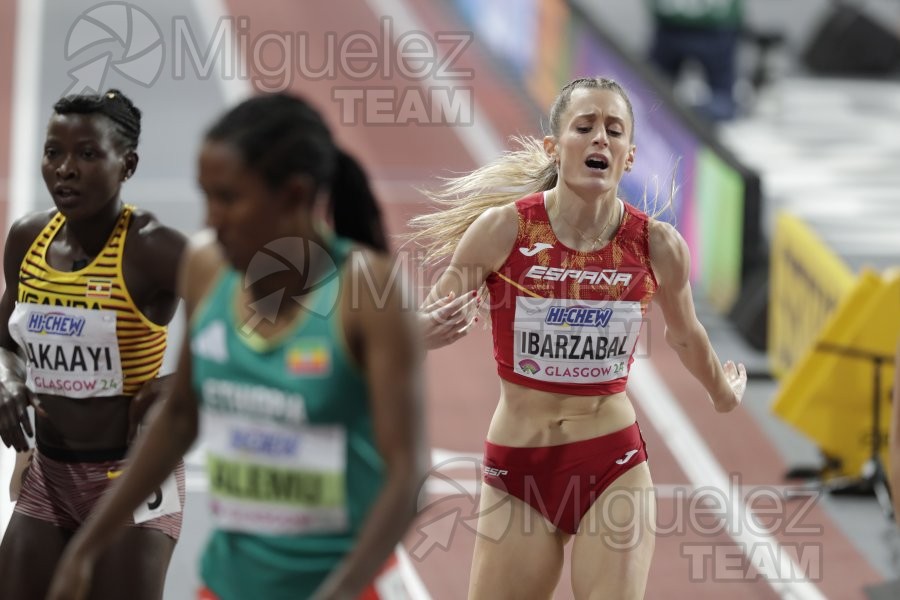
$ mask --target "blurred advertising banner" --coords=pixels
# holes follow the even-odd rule
[[[894,355],[900,330],[900,273],[895,272],[883,275],[865,270],[840,297],[835,309],[786,376],[772,405],[775,414],[814,441],[827,456],[840,460],[840,474],[856,477],[873,452],[873,438],[877,434],[882,464],[888,464],[886,439],[890,428],[891,412],[890,396],[894,373]],[[823,299],[812,295],[812,285],[798,288],[795,306],[798,310],[823,311]],[[804,254],[804,261],[815,261],[817,250]],[[873,428],[877,401],[878,427]]]
[[[854,276],[847,265],[829,248],[825,245],[809,227],[796,217],[783,213],[778,216],[772,243],[770,270],[770,282],[768,352],[772,371],[779,379],[785,377],[816,340],[824,324],[843,298],[853,286]]]
[[[676,225],[690,247],[692,258],[692,283],[721,312],[729,311],[739,298],[747,255],[746,244],[755,244],[756,229],[745,224],[748,194],[758,198],[758,178],[736,167],[736,161],[680,109],[647,65],[614,45],[576,6],[563,0],[454,0],[467,25],[473,28],[477,39],[501,60],[543,114],[543,124],[552,103],[561,88],[574,78],[596,76],[614,79],[625,88],[634,106],[637,158],[633,171],[621,180],[620,193],[625,200],[653,216]],[[748,177],[757,183],[747,186]],[[540,135],[536,121],[534,135]]]

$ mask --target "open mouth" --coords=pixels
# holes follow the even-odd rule
[[[609,165],[607,159],[600,157],[589,157],[585,162],[586,166],[592,169],[599,170],[603,171],[607,169]]]
[[[81,196],[79,192],[71,188],[65,187],[59,187],[54,190],[54,195],[58,198],[64,200],[70,200],[79,196]]]

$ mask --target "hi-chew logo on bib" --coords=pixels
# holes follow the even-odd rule
[[[593,308],[582,305],[575,306],[552,306],[548,309],[545,321],[547,324],[558,325],[576,325],[580,326],[584,325],[600,327],[606,327],[613,315],[613,310],[609,308]]]
[[[30,312],[28,315],[27,326],[27,330],[32,333],[57,335],[64,336],[81,336],[85,325],[86,321],[83,317],[72,316],[59,312],[51,312],[47,313],[39,312]]]
[[[643,319],[640,303],[629,301],[606,301],[517,297],[513,344],[513,360],[518,374],[535,380],[564,383],[601,383],[621,378],[627,374],[629,360],[634,350]]]

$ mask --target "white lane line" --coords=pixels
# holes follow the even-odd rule
[[[39,111],[42,104],[39,100],[41,67],[43,54],[41,46],[43,17],[45,9],[45,0],[19,0],[17,6],[13,83],[13,92],[11,116],[12,122],[10,180],[10,200],[7,225],[31,211],[35,203],[35,184],[39,172],[37,159],[40,155],[37,138]]]
[[[501,137],[491,123],[487,114],[479,105],[477,98],[473,94],[473,118],[471,124],[461,124],[450,128],[457,134],[465,147],[477,164],[485,164],[494,160],[503,152]],[[407,32],[422,32],[427,34],[428,30],[417,18],[406,0],[366,0],[370,8],[379,19],[390,17],[394,36],[400,36]],[[447,78],[436,79],[432,73],[422,80],[422,88],[438,88],[461,89],[471,87],[471,82],[454,80]]]
[[[455,461],[472,461],[480,463],[483,457],[483,453],[469,453],[461,451],[452,450],[441,448],[432,448],[431,455],[432,463],[434,467],[440,466],[444,463],[449,463]]]
[[[825,596],[807,577],[799,565],[755,517],[740,495],[729,492],[730,481],[726,473],[687,416],[648,360],[635,361],[629,380],[629,390],[639,403],[694,487],[705,489],[715,488],[721,490],[727,501],[724,518],[727,522],[727,531],[738,544],[751,563],[781,597],[799,600],[825,600]],[[741,522],[742,515],[754,519],[753,523]],[[760,563],[759,558],[764,554],[769,561]],[[727,416],[723,414],[723,426],[727,427]]]
[[[40,107],[39,94],[42,55],[41,48],[43,19],[45,4],[44,0],[19,0],[16,7],[15,43],[12,90],[10,158],[9,201],[7,212],[7,229],[16,220],[32,210],[35,202],[35,183],[38,172],[37,156],[39,156],[36,134]],[[5,531],[13,512],[13,505],[6,490],[15,465],[15,452],[3,445],[0,449],[0,538]]]
[[[411,600],[431,600],[431,597],[423,581],[414,567],[406,550],[401,543],[397,545],[396,552],[399,566],[406,588]]]
[[[469,153],[477,163],[484,164],[497,158],[503,152],[503,146],[498,142],[501,138],[491,124],[486,114],[478,105],[477,98],[473,98],[473,123],[469,125],[451,127]],[[387,17],[392,19],[394,32],[397,36],[408,31],[427,31],[415,17],[405,0],[367,0],[368,5],[379,19]],[[404,578],[408,586],[413,587],[417,580],[424,598],[428,598],[427,590],[407,557],[405,561]],[[432,75],[423,82],[423,87],[447,87],[451,88],[464,87],[462,82],[444,81],[437,82]]]

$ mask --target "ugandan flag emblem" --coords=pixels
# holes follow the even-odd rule
[[[108,298],[111,296],[112,286],[112,280],[108,279],[89,279],[86,284],[85,297],[104,298]]]

